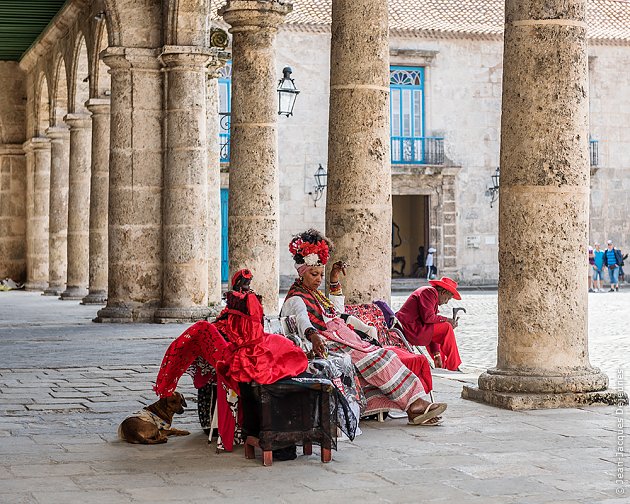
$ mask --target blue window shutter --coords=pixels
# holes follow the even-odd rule
[[[391,148],[391,163],[396,164],[425,164],[425,143],[427,139],[424,135],[425,116],[424,109],[424,67],[391,66],[390,71],[390,126]]]
[[[227,282],[229,273],[228,258],[228,189],[222,188],[221,191],[221,278],[222,282]]]

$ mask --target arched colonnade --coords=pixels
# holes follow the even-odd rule
[[[205,0],[161,0],[75,0],[66,4],[58,21],[21,61],[28,74],[29,140],[23,145],[27,156],[27,287],[58,294],[67,278],[61,298],[107,303],[96,319],[105,322],[193,320],[207,315],[209,304],[219,301],[218,150],[216,139],[216,75],[228,55],[212,22],[218,4]],[[479,387],[465,387],[464,396],[511,408],[524,408],[606,402],[607,378],[589,364],[587,348],[587,306],[584,263],[588,217],[588,101],[586,37],[586,0],[506,1],[501,171],[499,321],[498,365],[480,377]],[[354,269],[345,282],[348,296],[355,302],[390,296],[391,181],[389,167],[388,9],[384,0],[332,1],[327,232],[336,242],[339,255],[352,263]],[[230,271],[244,266],[253,269],[268,312],[277,311],[278,275],[278,184],[274,38],[292,4],[285,0],[230,0],[220,9],[221,25],[232,32],[232,101],[229,229]],[[546,238],[556,247],[530,247]],[[554,262],[559,253],[564,260],[561,268]]]

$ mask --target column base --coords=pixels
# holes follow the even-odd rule
[[[61,293],[60,300],[82,300],[88,293],[87,289],[85,288],[74,286],[68,286],[65,291]]]
[[[482,390],[473,385],[463,387],[461,398],[487,404],[498,407],[511,410],[530,410],[537,409],[570,408],[593,405],[628,406],[628,396],[623,392],[617,392],[611,389],[591,392],[547,393],[516,393]]]
[[[568,408],[595,404],[608,405],[628,404],[628,396],[622,391],[614,391],[608,388],[608,377],[597,368],[588,366],[571,368],[545,374],[538,370],[507,370],[492,368],[481,374],[478,380],[478,386],[466,385],[462,391],[462,398],[484,403],[511,410],[522,410],[556,408]]]
[[[97,316],[93,320],[93,322],[100,323],[147,323],[154,322],[154,314],[156,310],[156,306],[151,304],[130,306],[123,304],[117,304],[115,305],[109,305],[97,312]]]
[[[83,297],[80,304],[85,305],[105,305],[107,301],[107,291],[100,290],[98,291],[90,292],[87,296]]]
[[[206,319],[210,313],[210,308],[194,306],[194,307],[160,308],[155,312],[154,319],[156,323],[180,323],[195,322],[199,320]]]
[[[60,286],[50,286],[44,290],[45,291],[41,294],[44,296],[59,296],[63,293],[65,289],[65,288],[64,284]]]
[[[28,282],[24,285],[24,289],[27,291],[44,291],[48,286],[48,282],[39,282],[35,281],[33,282]]]

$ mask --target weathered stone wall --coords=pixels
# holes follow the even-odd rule
[[[450,274],[454,271],[464,283],[496,283],[498,276],[497,241],[498,207],[490,208],[490,200],[484,193],[498,164],[501,94],[502,43],[498,40],[461,40],[453,39],[433,40],[393,37],[390,41],[391,65],[426,66],[425,103],[425,135],[445,136],[447,164],[461,167],[454,172],[455,213],[447,216],[452,226],[448,231],[456,234],[456,249],[449,250],[448,237],[443,239],[444,215],[438,215],[438,207],[449,213],[448,203],[444,203],[443,190],[451,191],[448,179],[445,184],[440,169],[432,174],[393,176],[393,194],[427,194],[432,196],[431,224],[436,243],[438,265]],[[277,38],[277,74],[281,75],[282,66],[292,66],[297,86],[302,91],[296,102],[295,116],[279,121],[280,206],[280,228],[281,246],[280,265],[281,283],[286,286],[294,276],[292,262],[284,246],[292,235],[310,226],[323,229],[326,196],[316,203],[307,193],[313,189],[313,176],[320,162],[326,167],[327,139],[330,33],[311,33],[282,29]],[[466,248],[467,236],[479,237],[479,248]],[[454,267],[446,256],[456,256]],[[424,56],[425,51],[434,55],[428,59]]]
[[[280,265],[281,285],[288,286],[296,276],[292,259],[288,251],[288,244],[292,236],[310,227],[325,231],[325,195],[316,204],[308,192],[313,191],[315,181],[313,177],[320,163],[326,168],[327,162],[330,39],[330,33],[304,33],[281,29],[276,42],[277,58],[277,74],[279,78],[283,67],[290,66],[294,71],[293,76],[300,93],[297,98],[293,116],[289,118],[280,117],[278,121],[280,182]]]
[[[15,62],[0,62],[0,278],[10,277],[17,281],[24,281],[26,276],[26,202],[25,198],[26,188],[26,160],[21,146],[25,139],[25,113],[26,77]]]
[[[589,48],[590,128],[591,139],[598,140],[599,156],[598,171],[592,170],[591,179],[590,228],[590,243],[599,242],[604,246],[606,240],[610,239],[626,253],[630,247],[630,83],[627,76],[630,65],[630,46],[607,46],[591,45]]]
[[[425,135],[444,136],[447,164],[457,167],[454,174],[456,255],[455,274],[465,284],[494,284],[498,278],[498,202],[490,209],[490,198],[484,194],[499,163],[499,143],[501,110],[502,40],[448,39],[433,40],[391,37],[391,65],[425,66]],[[277,75],[286,64],[292,66],[297,86],[302,92],[297,99],[294,116],[279,122],[281,277],[284,286],[294,277],[291,259],[284,247],[291,235],[311,226],[323,229],[326,195],[316,205],[307,193],[313,189],[313,175],[320,161],[325,167],[327,134],[330,34],[293,31],[285,28],[278,35]],[[627,196],[630,183],[630,83],[624,76],[630,63],[630,46],[590,45],[590,135],[599,142],[599,169],[591,175],[591,203],[590,242],[611,239],[624,250],[630,248],[630,200]],[[442,272],[451,272],[442,246],[451,246],[439,210],[449,210],[443,201],[443,187],[440,169],[412,176],[404,169],[404,175],[393,175],[393,194],[423,194],[431,196],[431,222],[438,252],[436,259]]]

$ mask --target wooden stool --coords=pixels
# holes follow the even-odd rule
[[[245,458],[255,459],[255,447],[262,449],[263,466],[271,466],[273,462],[273,450],[296,444],[302,444],[304,455],[311,455],[313,441],[321,445],[321,462],[326,463],[332,461],[332,445],[336,435],[336,425],[331,422],[330,397],[332,386],[327,380],[315,380],[307,386],[288,379],[269,385],[261,385],[256,383],[240,384],[241,396],[241,404],[243,408],[243,431],[247,435],[245,445]]]

